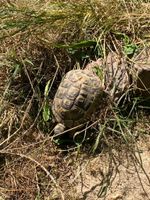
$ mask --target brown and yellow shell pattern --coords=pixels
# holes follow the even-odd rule
[[[98,76],[97,76],[89,70],[82,70],[78,69],[76,70],[72,70],[67,73],[61,82],[59,86],[53,101],[52,111],[56,121],[64,128],[70,128],[78,125],[86,121],[95,110],[97,107],[100,101],[104,91],[102,85],[101,81]]]

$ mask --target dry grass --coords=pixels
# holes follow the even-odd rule
[[[70,141],[65,145],[63,139],[53,141],[52,132],[53,128],[52,115],[51,110],[47,120],[43,120],[43,111],[47,103],[51,105],[54,95],[62,77],[65,73],[75,67],[81,66],[90,60],[98,57],[107,55],[107,51],[115,50],[123,56],[125,47],[135,45],[139,47],[144,47],[149,43],[150,35],[150,23],[149,19],[150,15],[150,3],[145,0],[83,0],[79,1],[75,0],[58,1],[46,0],[19,0],[5,1],[1,0],[0,5],[0,39],[1,43],[0,50],[0,152],[1,156],[0,167],[0,196],[4,199],[32,199],[36,200],[47,199],[51,200],[62,199],[80,199],[75,188],[76,182],[82,171],[80,167],[84,162],[85,166],[93,157],[93,153],[103,155],[112,155],[109,149],[114,148],[119,151],[123,148],[128,149],[129,153],[134,153],[135,142],[141,133],[149,134],[150,130],[149,123],[149,118],[143,118],[144,113],[138,110],[135,102],[132,117],[128,118],[122,116],[118,110],[106,107],[99,117],[101,124],[100,128],[97,126],[85,131],[85,134],[98,132],[98,137],[94,138],[94,142],[87,138],[83,143],[78,141],[74,144]],[[93,54],[94,49],[90,42],[94,41],[98,50]],[[50,79],[50,89],[46,94],[45,87]],[[149,109],[142,109],[147,111],[146,116],[149,116]],[[64,144],[62,148],[58,144],[60,142]],[[134,126],[139,122],[141,126]],[[116,141],[121,145],[116,146]],[[81,43],[84,41],[88,43]]]

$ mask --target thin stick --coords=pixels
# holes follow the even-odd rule
[[[1,149],[0,154],[7,154],[22,157],[20,158],[24,158],[33,162],[43,170],[46,174],[52,181],[54,184],[56,188],[59,192],[61,196],[62,200],[66,200],[64,199],[64,195],[60,187],[54,178],[49,172],[43,165],[33,158],[29,156],[22,154],[18,153],[14,153],[2,150]]]

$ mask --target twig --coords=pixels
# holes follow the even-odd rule
[[[16,136],[17,136],[17,135],[23,126],[23,125],[28,113],[30,110],[32,103],[33,98],[35,96],[32,96],[32,98],[30,100],[28,105],[26,109],[22,120],[21,123],[20,127],[11,135],[3,141],[0,143],[0,149],[2,149],[6,143],[12,139]]]
[[[12,155],[16,156],[20,156],[18,157],[24,158],[31,161],[32,162],[33,162],[43,170],[46,174],[52,181],[54,184],[56,188],[59,192],[61,196],[61,199],[64,200],[65,200],[64,195],[60,187],[54,178],[49,172],[43,165],[33,158],[29,156],[22,154],[18,153],[14,153],[2,150],[1,149],[0,154],[8,154],[14,156]]]

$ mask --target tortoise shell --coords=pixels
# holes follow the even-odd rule
[[[61,82],[59,86],[53,101],[52,111],[56,121],[61,124],[63,124],[65,128],[70,128],[78,125],[86,121],[95,110],[100,102],[103,91],[101,80],[94,73],[89,70],[82,70],[78,69],[76,70],[72,70],[67,73]]]

